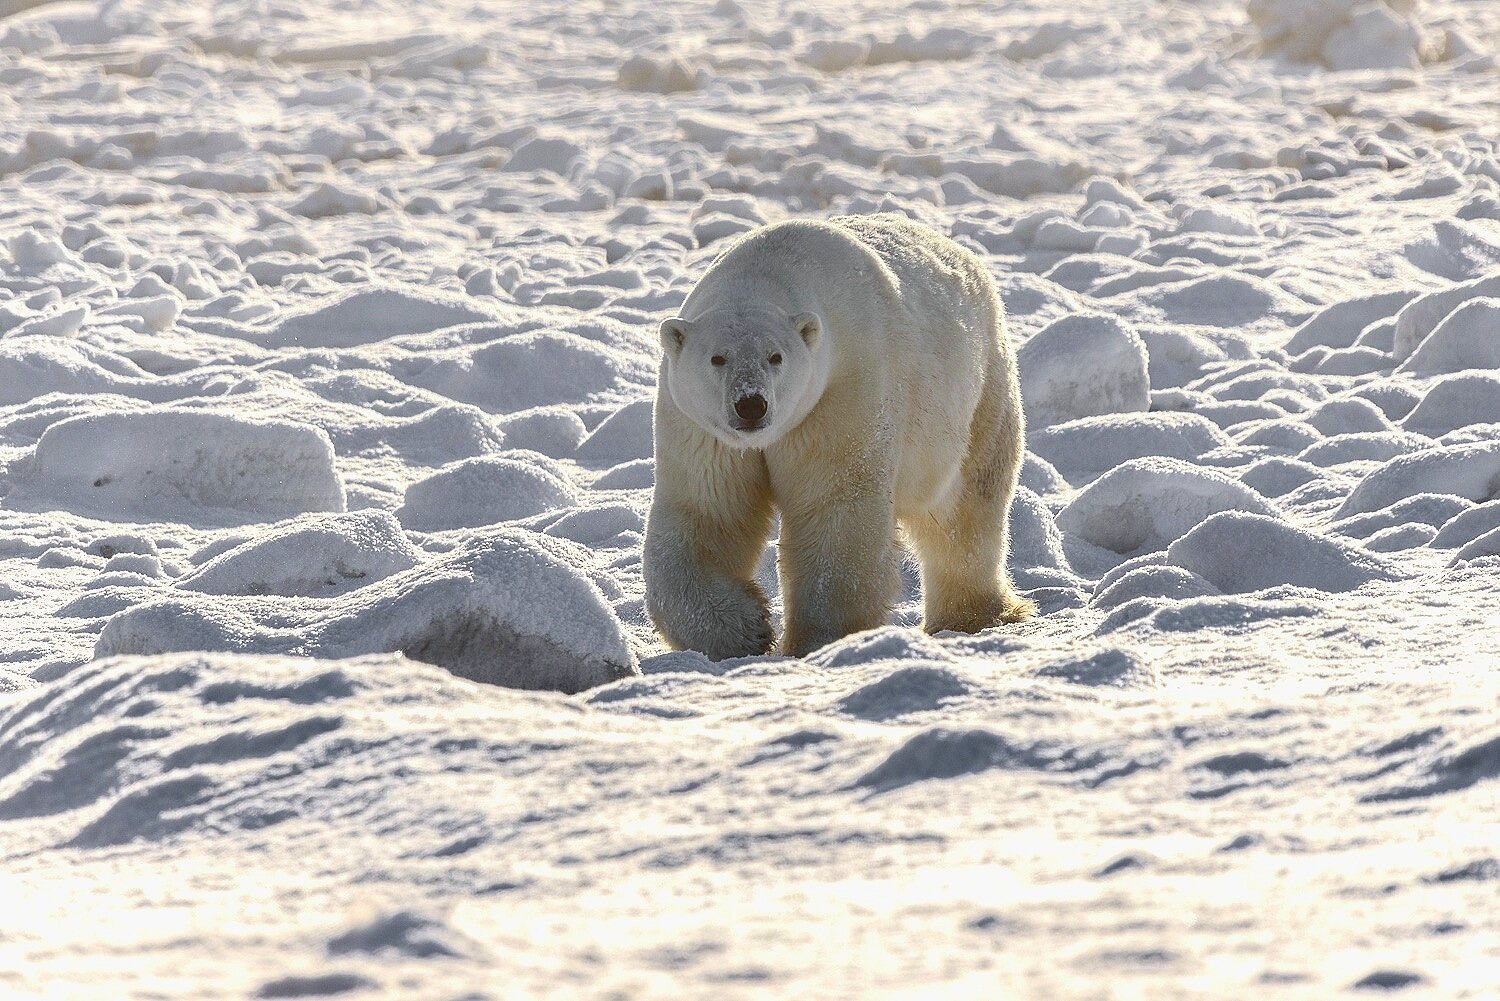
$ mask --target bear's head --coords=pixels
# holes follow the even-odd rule
[[[665,383],[674,403],[690,419],[724,443],[737,448],[765,448],[799,424],[820,398],[828,380],[828,355],[820,317],[814,313],[787,314],[772,307],[715,309],[690,319],[676,316],[663,321],[659,329],[664,355]]]

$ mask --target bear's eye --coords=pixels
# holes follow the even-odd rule
[[[768,358],[770,365],[780,365],[782,362],[782,355],[779,353],[774,353]]]
[[[713,355],[710,360],[713,366],[723,366],[726,364],[726,360],[723,356],[717,355]]]

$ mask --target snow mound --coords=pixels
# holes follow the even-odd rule
[[[1176,459],[1148,458],[1124,462],[1082,491],[1056,518],[1065,538],[1071,535],[1124,558],[1162,549],[1211,515],[1232,510],[1271,516],[1278,514],[1274,506],[1259,494],[1226,475]]]
[[[1258,459],[1238,475],[1242,482],[1267,498],[1280,497],[1313,480],[1318,479],[1324,475],[1324,471],[1308,462],[1277,456]]]
[[[1362,332],[1371,325],[1393,315],[1416,295],[1405,290],[1364,296],[1335,303],[1323,309],[1294,331],[1285,346],[1285,352],[1294,356],[1317,347],[1340,349],[1352,347],[1360,338]]]
[[[124,380],[118,375],[105,369],[90,357],[85,346],[52,338],[16,338],[12,336],[0,341],[0,406],[23,403],[51,392],[86,394],[119,391]]]
[[[588,436],[588,429],[576,414],[562,407],[544,406],[508,416],[500,423],[507,445],[513,448],[531,450],[553,458],[565,458],[573,455],[579,444]]]
[[[323,348],[350,347],[466,323],[492,320],[493,316],[477,309],[462,297],[395,285],[375,285],[356,289],[287,313],[279,322],[258,331],[255,340],[265,346]]]
[[[1149,456],[1160,456],[1195,461],[1208,451],[1233,444],[1231,439],[1212,422],[1196,413],[1154,413],[1106,415],[1085,418],[1044,428],[1029,437],[1028,448],[1051,464],[1068,479],[1076,480],[1097,475],[1127,460]]]
[[[700,78],[699,71],[680,57],[669,55],[658,58],[637,54],[623,61],[618,70],[616,80],[621,90],[667,94],[691,91],[698,89]]]
[[[1449,549],[1461,547],[1481,536],[1500,528],[1500,499],[1478,505],[1457,514],[1442,524],[1430,545],[1435,549]]]
[[[1133,309],[1158,311],[1169,322],[1224,328],[1248,326],[1274,320],[1291,321],[1306,316],[1308,310],[1305,304],[1263,279],[1237,276],[1227,272],[1181,281],[1149,286],[1118,298],[1122,305],[1127,304]]]
[[[161,520],[172,518],[191,521],[211,512],[231,513],[253,520],[270,520],[307,512],[344,510],[344,489],[334,466],[334,449],[324,430],[286,420],[261,420],[205,411],[168,408],[134,412],[85,414],[53,423],[11,469],[18,487],[6,498],[11,505],[62,505],[66,509]]]
[[[308,516],[272,527],[268,532],[218,555],[177,581],[177,587],[207,594],[309,596],[326,597],[339,594],[414,567],[422,554],[403,536],[399,522],[386,511],[362,511],[343,514]]]
[[[1096,607],[1108,610],[1139,598],[1183,600],[1220,594],[1218,589],[1198,575],[1179,567],[1156,564],[1139,566],[1113,580],[1105,588],[1103,580],[1091,603]]]
[[[1433,493],[1423,493],[1408,497],[1388,507],[1340,520],[1329,526],[1330,531],[1356,538],[1371,538],[1390,529],[1414,525],[1435,529],[1474,507],[1469,501],[1453,495]]]
[[[956,730],[936,727],[921,731],[906,741],[881,762],[856,780],[855,786],[883,794],[919,782],[957,777],[994,769],[1025,769],[1066,772],[1082,770],[1087,760],[1071,748],[1039,742],[1017,742],[989,729]]]
[[[1428,447],[1431,443],[1427,437],[1418,434],[1390,431],[1386,432],[1350,433],[1337,434],[1309,446],[1297,454],[1297,459],[1316,466],[1327,467],[1355,461],[1384,461]]]
[[[1455,495],[1477,503],[1500,497],[1500,441],[1487,441],[1464,445],[1442,446],[1393,459],[1367,474],[1355,487],[1334,514],[1337,519],[1385,508],[1405,498],[1422,493],[1437,493]]]
[[[1318,62],[1334,70],[1383,69],[1416,69],[1421,63],[1424,36],[1411,16],[1418,3],[1414,0],[1248,0],[1247,12],[1260,37],[1264,51],[1302,62]]]
[[[500,529],[480,539],[470,539],[452,553],[323,602],[277,596],[227,597],[188,592],[154,599],[118,612],[106,622],[95,649],[95,657],[197,650],[306,655],[332,659],[392,651],[447,668],[459,677],[507,687],[575,692],[639,673],[637,660],[622,625],[588,573],[575,564],[570,544],[524,531]]]
[[[424,361],[404,378],[412,384],[482,408],[491,413],[509,413],[542,406],[577,404],[631,386],[633,396],[648,379],[654,380],[654,369],[636,359],[624,359],[618,351],[567,332],[540,331],[507,336],[474,350],[464,349],[429,363]]]
[[[1443,320],[1466,302],[1478,298],[1500,296],[1500,273],[1462,282],[1452,287],[1420,296],[1403,307],[1397,315],[1392,350],[1397,362],[1405,362]]]
[[[1304,422],[1322,434],[1331,436],[1364,432],[1391,432],[1394,427],[1381,409],[1369,401],[1358,397],[1348,397],[1326,401],[1302,417]]]
[[[448,465],[407,487],[403,504],[395,515],[406,528],[427,532],[492,524],[524,518],[550,510],[574,506],[578,501],[576,489],[559,473],[525,457],[525,453],[508,453],[471,458]]]
[[[1023,403],[1028,424],[1036,429],[1094,415],[1148,410],[1150,391],[1147,351],[1139,336],[1115,318],[1101,315],[1073,315],[1054,321],[1022,345],[1017,354]]]
[[[1270,517],[1238,511],[1227,511],[1211,516],[1175,542],[1167,550],[1167,562],[1195,574],[1227,594],[1245,593],[1285,585],[1331,592],[1349,591],[1373,580],[1395,580],[1400,576],[1385,562],[1357,548],[1302,530]]]
[[[1500,529],[1496,529],[1474,539],[1460,547],[1450,562],[1450,566],[1473,560],[1489,557],[1500,556]]]
[[[1068,565],[1062,546],[1062,538],[1051,512],[1039,496],[1025,487],[1019,487],[1014,495],[1008,518],[1010,552],[1009,563],[1012,567],[1027,569],[1041,567],[1067,570]]]
[[[862,686],[840,699],[838,705],[840,711],[861,719],[873,721],[888,721],[916,713],[941,709],[944,705],[963,698],[978,687],[957,672],[945,666],[918,664],[895,669]]]
[[[1397,369],[1401,373],[1426,374],[1453,372],[1465,369],[1500,369],[1500,298],[1484,297],[1468,300],[1441,320]]]
[[[1477,372],[1450,376],[1433,383],[1414,409],[1401,422],[1405,429],[1432,437],[1439,437],[1461,428],[1483,423],[1500,423],[1500,376]]]
[[[573,458],[580,463],[595,466],[614,466],[628,461],[651,458],[653,454],[653,402],[649,399],[635,401],[626,405],[609,416],[578,446]]]

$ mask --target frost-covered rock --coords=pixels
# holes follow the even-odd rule
[[[1022,345],[1017,354],[1024,409],[1029,427],[1040,428],[1089,416],[1147,410],[1151,401],[1147,350],[1139,337],[1119,320],[1103,315],[1073,315],[1053,322]]]

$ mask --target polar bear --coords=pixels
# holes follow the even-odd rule
[[[1016,593],[1006,568],[1008,512],[1024,453],[1024,427],[1016,367],[995,285],[979,259],[953,241],[897,215],[778,222],[747,233],[711,265],[674,316],[659,324],[663,355],[654,410],[656,481],[645,537],[643,565],[647,611],[670,647],[696,649],[715,659],[767,653],[775,643],[766,598],[753,577],[777,512],[780,516],[779,571],[784,607],[781,651],[797,657],[852,632],[884,625],[899,591],[900,527],[920,557],[925,629],[970,632],[1025,618],[1035,607]]]

